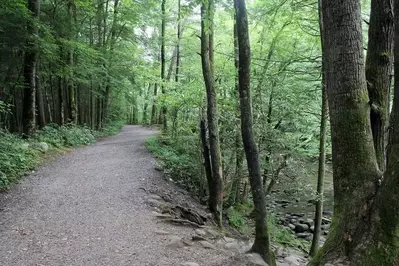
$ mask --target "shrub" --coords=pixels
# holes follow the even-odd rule
[[[113,122],[109,122],[101,131],[95,131],[95,137],[102,137],[114,135],[119,133],[121,128],[124,126],[125,122],[123,121],[111,121]]]
[[[24,140],[17,136],[9,133],[4,132],[0,132],[0,189],[4,189],[8,187],[11,182],[21,175],[27,171],[31,169],[38,163],[39,157],[40,152],[36,150],[29,148],[29,144]]]
[[[95,138],[93,134],[89,128],[82,126],[77,126],[70,124],[63,126],[59,126],[55,124],[49,124],[42,129],[37,132],[37,139],[40,141],[46,142],[56,147],[63,147],[61,146],[72,147],[82,145],[87,145],[95,142]]]
[[[194,150],[195,146],[195,139],[191,138],[188,138],[184,140],[175,141],[166,136],[160,136],[158,137],[153,137],[147,140],[146,144],[148,149],[162,162],[165,174],[169,176],[176,182],[189,191],[199,196],[204,196],[206,189],[206,182],[202,171],[198,171],[198,169],[202,169],[202,158],[197,154],[198,150]]]

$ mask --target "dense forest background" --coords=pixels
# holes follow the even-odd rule
[[[136,0],[3,0],[0,4],[0,123],[4,162],[0,171],[0,186],[6,186],[19,172],[13,168],[26,168],[33,155],[8,143],[22,140],[46,142],[53,146],[71,146],[90,143],[99,132],[124,124],[157,125],[162,129],[162,136],[148,140],[148,148],[159,157],[165,173],[208,205],[220,227],[226,222],[249,235],[256,228],[254,251],[260,253],[270,265],[274,265],[269,243],[270,225],[272,239],[307,250],[310,246],[302,238],[312,241],[310,255],[315,256],[320,242],[326,244],[314,261],[314,266],[341,259],[343,250],[360,265],[368,258],[377,266],[377,255],[385,254],[387,265],[397,258],[393,255],[398,240],[389,233],[396,232],[397,225],[387,222],[384,217],[393,210],[377,204],[392,192],[378,189],[381,183],[392,182],[394,174],[383,171],[395,167],[389,157],[395,150],[395,136],[387,134],[391,105],[395,111],[391,88],[393,61],[393,1],[346,1],[274,0],[233,1],[193,0]],[[290,221],[303,216],[302,211],[313,221],[304,226]],[[371,243],[385,243],[377,250],[358,244],[365,239]],[[375,225],[366,239],[360,233],[368,222]],[[350,27],[344,28],[333,15],[344,20]],[[395,118],[392,114],[390,128],[395,132]],[[266,210],[273,214],[266,224]],[[320,233],[329,236],[320,241]],[[296,232],[295,239],[287,235]],[[358,254],[367,254],[360,260]]]

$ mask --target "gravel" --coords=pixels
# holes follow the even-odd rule
[[[176,236],[185,239],[190,239],[194,232],[193,228],[175,226],[159,222],[150,207],[145,202],[148,195],[145,191],[146,186],[164,186],[166,182],[161,173],[155,170],[155,160],[147,151],[144,145],[144,141],[158,132],[150,129],[136,126],[125,126],[118,135],[103,139],[94,145],[76,149],[45,164],[32,174],[26,177],[9,191],[0,195],[0,266],[47,265],[51,266],[64,265],[130,265],[135,266],[148,265],[183,265],[189,262],[196,263],[202,266],[209,265],[225,260],[228,256],[225,251],[205,249],[195,244],[176,248],[168,247],[168,240]]]

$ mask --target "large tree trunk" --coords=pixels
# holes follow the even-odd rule
[[[369,29],[368,44],[366,63],[366,75],[369,95],[372,108],[370,116],[375,150],[380,170],[384,170],[385,166],[385,156],[387,121],[388,123],[391,78],[393,67],[393,43],[394,33],[393,0],[371,0],[371,9]]]
[[[39,32],[38,21],[40,14],[40,0],[28,0],[28,9],[31,13],[32,19],[28,22],[27,29],[29,36],[26,46],[27,48],[25,53],[24,62],[24,87],[23,110],[23,133],[27,136],[31,136],[35,133],[36,127],[36,75],[38,75],[36,67],[39,53],[38,41],[36,39]]]
[[[395,98],[388,156],[387,170],[383,180],[377,164],[377,159],[374,149],[370,119],[370,108],[366,80],[363,54],[360,4],[359,0],[344,1],[337,0],[323,1],[322,8],[322,15],[325,32],[323,34],[325,49],[326,87],[330,111],[333,157],[334,191],[334,214],[332,228],[325,244],[309,265],[323,265],[328,262],[334,265],[342,264],[356,266],[398,265],[398,258],[399,238],[397,233],[399,228],[399,196],[397,192],[399,188],[399,172],[397,160],[399,152],[399,83],[395,83]],[[396,16],[396,40],[399,44],[399,16]],[[399,81],[399,64],[395,64],[395,74]],[[395,53],[399,58],[399,46],[396,45]],[[399,6],[394,7],[399,12]]]
[[[235,0],[235,4],[237,24],[237,30],[239,53],[239,90],[240,98],[241,120],[241,126],[243,143],[246,156],[255,211],[255,224],[256,230],[255,241],[252,247],[251,251],[259,253],[265,260],[271,266],[276,264],[273,252],[271,251],[269,234],[267,220],[265,197],[262,181],[259,159],[259,154],[253,134],[253,120],[250,87],[250,62],[250,48],[248,28],[248,22],[247,18],[245,0]]]
[[[202,18],[201,23],[201,54],[203,75],[206,89],[207,99],[207,110],[208,126],[212,172],[212,183],[210,192],[209,203],[210,210],[216,215],[217,220],[221,223],[222,201],[222,188],[223,186],[220,148],[219,139],[218,117],[217,104],[217,96],[214,82],[213,69],[213,47],[211,46],[210,37],[213,33],[209,33],[209,25],[213,23],[211,19],[213,12],[213,7],[212,0],[203,0],[201,10],[201,14]]]

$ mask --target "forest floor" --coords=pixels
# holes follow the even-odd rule
[[[43,165],[8,191],[0,194],[0,265],[10,266],[69,265],[125,265],[142,266],[185,265],[189,266],[226,265],[262,265],[255,256],[243,255],[245,249],[250,248],[250,242],[227,237],[223,235],[211,226],[176,225],[169,223],[173,219],[161,211],[177,205],[193,210],[202,216],[207,217],[206,210],[191,198],[186,192],[164,178],[162,174],[156,170],[156,163],[145,147],[144,142],[158,131],[136,126],[125,126],[120,134],[102,139],[96,144],[86,147],[78,148]],[[287,254],[286,250],[280,249],[281,256],[279,265],[303,265],[301,255]]]

